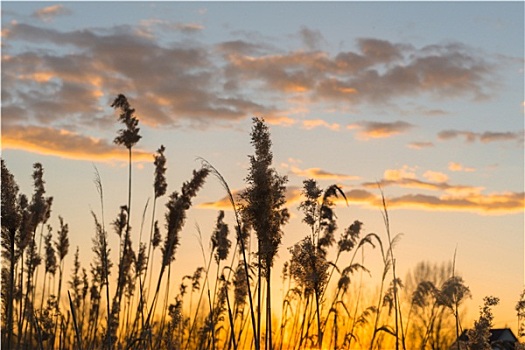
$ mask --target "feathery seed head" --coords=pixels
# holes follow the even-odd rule
[[[233,282],[234,286],[234,294],[235,302],[239,307],[242,310],[246,302],[246,298],[248,294],[248,288],[245,270],[244,269],[244,263],[240,260],[236,269]]]
[[[68,235],[69,231],[68,224],[64,222],[63,218],[59,215],[60,228],[57,234],[58,234],[57,240],[55,243],[56,250],[58,254],[59,260],[61,263],[65,257],[68,253],[69,245],[69,240]]]
[[[283,234],[281,227],[289,220],[289,214],[287,208],[282,208],[285,203],[285,196],[287,177],[278,175],[275,169],[271,168],[272,158],[270,133],[263,119],[253,118],[253,125],[251,135],[251,142],[255,149],[255,155],[249,157],[251,166],[246,181],[249,185],[240,195],[245,203],[241,208],[242,219],[254,229],[258,239],[258,253],[261,258],[262,268],[267,273],[273,264],[274,257],[277,253]]]
[[[227,257],[231,246],[231,242],[227,237],[229,233],[228,225],[223,222],[224,216],[224,211],[220,210],[218,216],[216,226],[211,238],[212,247],[212,251],[216,249],[215,255],[215,259],[218,264],[220,260],[225,260]]]
[[[175,253],[179,243],[179,235],[185,221],[186,216],[186,212],[191,206],[193,197],[195,197],[198,191],[204,183],[205,179],[209,173],[209,169],[205,167],[193,171],[193,177],[191,181],[183,183],[180,196],[176,191],[171,194],[168,202],[166,205],[169,211],[165,214],[166,220],[166,224],[167,234],[162,248],[163,256],[163,266],[168,266],[175,258]]]
[[[44,195],[46,191],[44,186],[45,182],[43,178],[44,171],[42,166],[40,163],[36,163],[33,165],[34,171],[32,175],[34,182],[34,193],[29,207],[31,214],[31,228],[33,232],[39,224],[46,222],[50,216],[50,213],[52,201],[52,197],[45,198]]]
[[[355,220],[345,231],[341,236],[340,240],[338,242],[338,247],[339,253],[344,252],[349,252],[354,248],[358,241],[363,223],[357,220]]]
[[[45,269],[46,273],[48,273],[54,276],[56,272],[57,264],[55,250],[52,244],[52,228],[49,224],[48,227],[48,234],[44,237],[45,253]]]
[[[120,109],[119,121],[123,123],[126,128],[118,130],[118,136],[114,139],[114,143],[118,145],[123,145],[130,150],[141,138],[140,134],[139,136],[138,119],[134,115],[135,109],[131,108],[131,107],[127,99],[123,94],[119,94],[110,106],[116,109]]]
[[[125,230],[127,222],[128,208],[126,205],[124,205],[120,207],[120,211],[117,217],[112,223],[112,225],[116,233],[117,233],[120,238],[125,231]]]
[[[165,194],[167,189],[167,184],[165,175],[166,169],[165,163],[166,165],[166,159],[164,154],[165,148],[162,144],[161,147],[157,150],[157,154],[154,155],[155,175],[154,186],[155,194],[155,198],[159,198]]]
[[[1,161],[1,221],[2,231],[6,230],[9,234],[14,239],[15,234],[20,225],[21,217],[19,210],[18,200],[18,194],[19,188],[13,176],[7,168],[3,159]]]
[[[204,268],[202,267],[198,267],[192,276],[190,276],[192,283],[192,292],[194,292],[200,290],[200,282],[201,276],[204,271]]]
[[[146,244],[142,242],[141,242],[139,246],[139,250],[135,263],[135,273],[137,277],[143,274],[145,271],[148,259],[146,255]]]
[[[159,229],[158,225],[158,221],[157,219],[154,223],[154,231],[151,244],[152,242],[153,249],[157,248],[159,245],[161,241],[160,229]]]
[[[325,288],[328,277],[328,271],[329,264],[326,259],[324,254],[318,249],[316,249],[312,241],[311,237],[308,236],[289,249],[292,256],[290,264],[290,274],[299,284],[303,288],[305,295],[309,295],[315,291],[320,295]]]

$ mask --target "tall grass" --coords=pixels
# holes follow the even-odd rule
[[[100,211],[91,212],[94,223],[91,265],[82,268],[79,255],[86,252],[77,248],[73,258],[69,256],[69,226],[60,215],[57,230],[46,224],[51,215],[52,197],[45,197],[43,165],[36,163],[33,170],[34,192],[30,199],[21,193],[12,174],[2,159],[2,347],[9,349],[210,349],[218,350],[262,349],[422,348],[445,348],[451,344],[462,328],[460,314],[463,301],[470,296],[470,291],[453,267],[439,268],[417,265],[405,284],[397,274],[394,250],[400,236],[392,236],[386,198],[381,191],[384,234],[370,233],[361,221],[337,216],[338,202],[346,199],[342,186],[334,185],[322,189],[313,178],[303,182],[303,200],[298,209],[302,212],[306,230],[302,238],[288,249],[290,260],[285,262],[281,282],[280,321],[275,315],[278,308],[271,298],[276,295],[276,279],[272,272],[290,214],[285,202],[286,176],[280,176],[272,166],[273,158],[269,128],[262,119],[254,118],[250,136],[254,150],[246,178],[246,188],[235,196],[219,171],[206,161],[182,185],[180,192],[174,191],[167,198],[163,219],[157,219],[157,204],[167,191],[165,147],[161,146],[153,156],[153,205],[145,205],[135,248],[131,238],[133,146],[140,140],[138,120],[126,97],[120,94],[111,105],[120,112],[119,120],[124,125],[114,141],[128,150],[127,204],[112,210],[116,215],[109,228],[118,235],[118,248],[109,244],[101,176],[95,168],[95,184],[100,200]],[[226,192],[232,211],[218,213],[207,249],[199,232],[204,265],[193,272],[175,261],[187,215],[209,175],[215,176]],[[383,266],[380,275],[373,275],[367,266],[378,257]],[[149,227],[149,237],[142,240],[143,227]],[[43,281],[38,281],[38,269],[43,269]],[[229,237],[231,219],[235,239]],[[367,293],[377,285],[377,296]],[[367,248],[376,248],[374,254],[364,253]],[[338,234],[342,222],[349,224]],[[69,304],[62,303],[66,291]]]

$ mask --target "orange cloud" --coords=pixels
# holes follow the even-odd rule
[[[331,130],[335,131],[339,131],[341,126],[337,123],[333,123],[331,124],[321,119],[313,119],[311,120],[305,120],[302,122],[303,126],[304,129],[310,130],[319,127],[324,127]]]
[[[394,181],[396,181],[402,179],[415,179],[416,175],[414,171],[415,169],[410,167],[406,165],[405,165],[400,169],[388,169],[384,171],[384,175],[383,175],[385,180]]]
[[[454,162],[450,162],[448,166],[448,169],[452,171],[474,172],[476,168],[466,167],[459,163]]]
[[[484,194],[474,191],[466,192],[461,196],[445,194],[441,196],[421,194],[417,193],[385,198],[389,209],[435,210],[446,211],[463,211],[486,215],[502,215],[522,212],[525,205],[524,199],[525,193],[508,192]],[[334,201],[341,205],[352,204],[375,208],[379,208],[383,206],[381,196],[365,189],[354,189],[345,191],[346,200],[340,197]],[[296,186],[288,186],[286,193],[286,205],[290,207],[299,203],[303,200],[301,188]],[[231,210],[231,205],[228,197],[224,197],[215,202],[202,203],[197,207],[205,209],[214,209]],[[234,191],[234,196],[237,204],[240,204],[239,191]]]
[[[431,142],[413,142],[409,144],[408,143],[407,147],[413,149],[417,149],[417,150],[425,148],[433,147],[435,145]]]
[[[265,116],[265,121],[272,125],[286,126],[290,126],[296,123],[297,122],[293,119],[289,117],[281,115],[274,115],[270,114],[270,115]]]
[[[389,209],[404,209],[427,210],[454,211],[464,211],[487,215],[500,215],[518,213],[523,211],[524,207],[524,193],[504,192],[506,193],[494,193],[486,195],[480,194],[471,194],[463,197],[439,196],[420,194],[409,194],[396,197],[385,198]],[[382,202],[381,197],[365,190],[353,190],[345,193],[349,203],[362,204],[373,207],[382,207]]]
[[[442,197],[419,194],[412,194],[391,198],[387,201],[389,208],[410,208],[430,210],[462,211],[466,211],[484,214],[507,214],[523,212],[524,206],[524,193],[514,193],[497,193],[486,195],[472,195],[460,198],[456,198],[444,196]]]
[[[302,177],[311,178],[321,180],[355,180],[360,179],[360,177],[351,175],[336,173],[329,172],[318,168],[310,168],[302,170],[302,169],[292,166],[290,171],[295,175]]]
[[[4,128],[2,135],[2,149],[16,149],[46,155],[56,156],[71,159],[97,161],[128,161],[128,153],[126,149],[110,143],[105,140],[88,137],[62,129],[56,129],[47,127],[29,126],[10,126],[6,129]],[[151,153],[139,150],[133,150],[133,160],[136,162],[152,161],[153,157]]]
[[[229,196],[225,196],[214,202],[207,202],[199,204],[197,207],[203,209],[226,210],[232,210],[231,202],[230,201]],[[286,189],[285,199],[286,201],[286,205],[289,206],[300,202],[302,197],[302,191],[300,187],[294,186],[288,186]],[[236,205],[239,209],[244,203],[240,195],[241,190],[233,190],[232,193]]]
[[[449,177],[445,174],[440,172],[430,171],[431,170],[424,172],[423,177],[432,182],[436,182],[440,183],[448,181]]]
[[[414,127],[415,126],[411,124],[406,122],[401,121],[391,122],[376,122],[365,121],[352,124],[347,126],[348,129],[360,129],[358,136],[362,139],[377,138],[385,138],[397,135],[405,132]]]
[[[386,199],[388,206],[394,208],[403,208],[437,210],[458,211],[466,211],[484,214],[509,214],[524,211],[524,193],[508,192],[483,194],[485,187],[462,185],[452,185],[448,183],[448,175],[439,172],[427,171],[424,175],[428,182],[417,179],[411,169],[406,166],[398,170],[387,170],[383,179],[378,182],[369,182],[361,184],[366,188],[377,188],[378,184],[383,187],[392,186],[430,190],[443,192],[439,195],[432,195],[417,193],[412,193]],[[370,206],[378,207],[382,205],[380,198],[368,196],[366,202]]]
[[[423,181],[418,179],[413,169],[405,165],[402,169],[389,169],[385,170],[383,179],[378,182],[368,182],[361,184],[366,188],[377,188],[378,184],[382,187],[391,186],[397,186],[405,188],[412,188],[436,191],[444,191],[452,195],[461,196],[480,193],[485,188],[465,185],[452,185],[446,182],[448,179],[448,175],[438,172],[428,171],[423,175],[430,181]]]
[[[197,207],[203,209],[226,210],[232,210],[232,208],[229,196],[225,196],[220,199],[216,201],[212,202],[207,202],[199,204]],[[236,205],[239,209],[243,201],[242,200],[240,196],[240,191],[235,189],[232,193]]]
[[[55,16],[71,14],[70,10],[61,5],[52,5],[40,9],[34,12],[32,16],[41,20],[45,22],[49,22],[53,20]]]

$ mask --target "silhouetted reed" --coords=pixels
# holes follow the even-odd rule
[[[255,150],[255,154],[250,156],[250,167],[246,178],[247,188],[240,194],[244,202],[241,206],[241,215],[254,231],[257,237],[258,277],[258,308],[259,306],[257,332],[258,338],[256,343],[260,345],[261,328],[260,324],[262,303],[261,298],[261,277],[263,273],[267,288],[266,295],[266,331],[265,348],[272,348],[271,309],[271,268],[281,242],[283,232],[281,228],[289,219],[289,214],[287,208],[283,208],[285,201],[285,185],[288,177],[278,175],[274,168],[272,168],[273,155],[271,151],[271,142],[269,130],[263,119],[253,118],[253,124],[251,132],[251,142]]]
[[[120,111],[119,120],[123,125],[114,142],[128,149],[128,204],[114,209],[116,216],[110,225],[118,238],[118,246],[112,262],[105,223],[104,194],[100,175],[95,167],[95,185],[100,199],[101,211],[93,212],[94,232],[92,243],[93,258],[88,269],[81,267],[80,254],[85,254],[78,246],[70,262],[65,262],[69,249],[69,227],[60,215],[58,231],[45,224],[51,216],[52,197],[45,197],[43,165],[36,163],[33,169],[33,194],[30,199],[21,192],[2,159],[2,346],[13,349],[169,349],[208,349],[221,350],[254,349],[355,348],[445,348],[453,339],[452,323],[455,319],[457,337],[460,329],[459,307],[470,294],[470,290],[450,265],[434,270],[423,264],[418,265],[404,285],[396,272],[395,248],[400,236],[391,236],[387,202],[382,193],[382,213],[386,239],[374,233],[365,234],[365,225],[354,219],[339,235],[336,203],[346,199],[342,186],[332,185],[322,189],[313,178],[303,182],[302,200],[299,209],[307,226],[307,233],[288,249],[290,260],[285,262],[282,272],[282,300],[279,328],[272,330],[272,289],[271,270],[280,247],[289,214],[285,201],[286,176],[280,176],[272,166],[273,158],[269,129],[263,119],[254,118],[250,136],[253,148],[245,187],[235,199],[224,177],[209,163],[201,158],[202,167],[194,171],[191,179],[168,197],[163,221],[156,218],[156,201],[167,192],[165,147],[160,145],[153,158],[153,206],[145,205],[135,248],[131,238],[132,149],[141,138],[135,113],[124,95],[118,95],[111,106]],[[205,248],[197,225],[204,264],[190,273],[175,260],[188,210],[209,175],[214,175],[225,190],[233,212],[233,226],[228,226],[227,213],[219,210],[210,239],[210,246]],[[490,324],[490,307],[496,304],[491,298],[477,321],[470,346],[486,346],[486,331]],[[382,269],[378,276],[372,276],[364,257],[366,246],[379,247]],[[368,274],[379,282],[378,295],[367,299],[363,279]],[[72,270],[66,284],[69,307],[61,303],[63,276],[65,267]],[[159,269],[154,288],[150,289],[155,263],[155,252],[160,246]],[[151,211],[150,237],[142,240],[143,228]],[[229,227],[235,228],[235,248],[229,237]],[[37,270],[42,265],[44,280],[39,283]],[[40,308],[35,304],[35,296],[40,289]],[[173,291],[175,278],[182,278],[177,290]],[[408,302],[403,310],[401,303],[403,294]],[[522,320],[524,306],[516,309]],[[40,225],[41,241],[35,236]],[[435,278],[425,270],[434,271]]]
[[[15,296],[15,272],[16,264],[21,254],[16,252],[17,241],[18,239],[20,250],[20,225],[22,219],[19,206],[18,195],[19,188],[12,174],[10,173],[2,158],[1,163],[1,182],[2,186],[1,195],[1,213],[2,217],[1,224],[2,231],[1,231],[2,261],[2,312],[6,317],[6,327],[2,333],[2,343],[7,344],[7,348],[11,348],[12,342],[12,336],[14,332],[13,319]]]

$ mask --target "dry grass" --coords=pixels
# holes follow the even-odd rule
[[[284,200],[285,177],[278,175],[273,167],[269,129],[262,119],[255,119],[251,135],[255,151],[246,180],[247,188],[242,194],[243,206],[236,203],[228,184],[218,170],[204,160],[201,168],[193,172],[192,178],[169,196],[161,225],[157,217],[157,201],[167,190],[165,148],[161,146],[154,157],[153,201],[151,219],[147,219],[148,205],[143,209],[139,241],[132,243],[130,226],[132,186],[130,169],[128,179],[128,204],[116,209],[118,215],[111,225],[120,238],[119,247],[108,247],[102,179],[95,168],[95,184],[100,200],[100,214],[92,213],[94,224],[92,262],[88,269],[80,265],[79,255],[88,253],[77,248],[67,286],[69,307],[60,307],[69,250],[68,223],[59,215],[60,226],[56,231],[45,225],[51,215],[52,197],[45,197],[43,166],[37,162],[34,168],[34,192],[30,200],[20,192],[14,178],[2,160],[2,347],[9,349],[263,349],[318,349],[397,348],[446,349],[461,328],[460,312],[461,302],[469,296],[468,288],[453,269],[417,265],[408,279],[407,287],[396,273],[395,245],[399,243],[400,236],[391,234],[386,199],[383,203],[384,233],[366,233],[366,226],[358,220],[341,219],[349,223],[336,240],[339,226],[334,198],[345,195],[337,185],[321,189],[313,179],[304,182],[303,201],[299,208],[304,213],[305,237],[290,248],[290,261],[286,262],[281,278],[283,301],[278,312],[270,297],[276,280],[271,273],[289,215]],[[219,212],[209,247],[200,239],[204,265],[192,273],[177,266],[176,255],[187,212],[210,174],[217,178],[229,197],[233,211],[233,237],[224,212]],[[119,95],[112,106],[120,110],[120,121],[125,125],[114,141],[128,148],[130,165],[134,146],[140,140],[138,121],[125,96]],[[381,259],[384,271],[378,276],[372,276],[366,267],[370,259]],[[175,298],[170,300],[161,291],[175,288],[171,281],[175,272],[181,279]],[[43,273],[42,292],[36,290],[39,269]],[[151,228],[146,242],[141,241],[143,226]],[[119,253],[115,266],[110,258],[111,249]],[[249,240],[254,240],[257,250],[253,253],[248,250]],[[153,265],[160,266],[159,274],[153,279]]]

